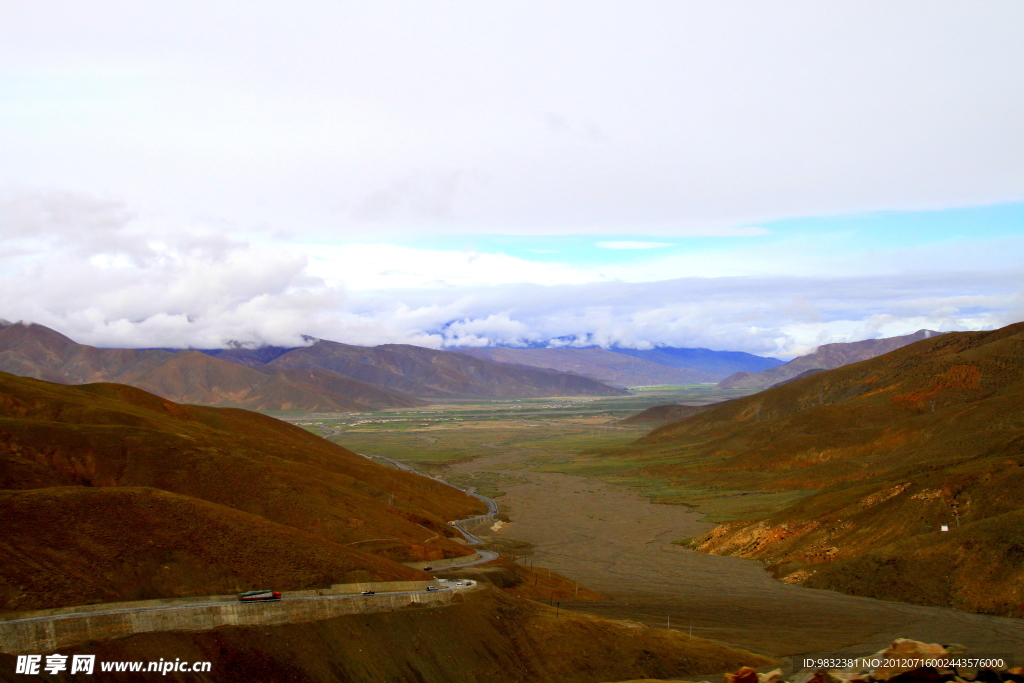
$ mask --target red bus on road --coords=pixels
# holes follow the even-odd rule
[[[239,600],[243,602],[266,601],[281,600],[281,593],[276,591],[264,590],[258,590],[256,591],[250,591],[239,594]]]

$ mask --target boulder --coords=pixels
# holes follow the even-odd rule
[[[757,672],[752,667],[742,667],[739,671],[734,674],[727,673],[723,675],[723,683],[760,683]]]
[[[878,680],[888,680],[906,672],[922,668],[925,659],[948,655],[949,651],[940,644],[929,644],[909,639],[900,638],[893,641],[889,647],[873,655],[872,658],[902,660],[908,660],[914,665],[891,667],[879,667],[872,672],[874,678]],[[912,683],[908,680],[904,682],[901,678],[901,683]],[[922,660],[916,664],[914,660]],[[925,674],[917,674],[922,677]]]

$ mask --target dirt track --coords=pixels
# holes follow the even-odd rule
[[[610,597],[606,603],[577,603],[570,608],[616,618],[629,618],[663,626],[669,614],[674,628],[687,629],[692,622],[693,633],[775,656],[823,652],[870,654],[897,637],[907,637],[931,642],[964,644],[971,654],[1016,654],[1018,666],[1024,661],[1024,620],[993,617],[945,609],[893,603],[788,585],[775,581],[757,562],[735,558],[704,555],[670,544],[676,539],[699,535],[713,526],[699,521],[699,515],[674,506],[654,505],[625,488],[582,477],[517,470],[515,476],[530,482],[501,484],[508,494],[497,501],[513,522],[494,534],[535,544],[534,566],[548,567]],[[453,465],[452,472],[469,473],[520,460],[520,456],[505,454]]]

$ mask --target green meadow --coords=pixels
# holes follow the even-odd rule
[[[322,414],[274,414],[357,452],[394,458],[430,474],[445,474],[453,484],[471,488],[493,499],[504,495],[503,484],[524,481],[516,476],[516,470],[530,469],[591,477],[614,484],[628,486],[657,503],[689,506],[703,513],[714,522],[762,515],[785,506],[809,491],[789,492],[721,489],[706,485],[695,486],[684,477],[662,477],[643,470],[647,465],[688,463],[687,450],[631,456],[629,444],[657,425],[620,425],[620,421],[652,406],[677,403],[706,404],[740,396],[749,392],[717,389],[712,385],[674,385],[631,388],[629,395],[610,397],[570,397],[509,400],[449,400],[414,409],[383,410],[371,413]],[[500,454],[516,455],[509,463],[490,465],[485,471],[454,476],[445,472],[445,465]]]

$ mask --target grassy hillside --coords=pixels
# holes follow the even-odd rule
[[[353,549],[404,562],[467,555],[467,549],[449,538],[457,535],[445,522],[484,511],[478,500],[412,474],[385,468],[297,427],[248,411],[176,404],[131,387],[112,384],[65,386],[0,373],[0,489],[6,489],[5,510],[31,521],[33,505],[42,519],[50,515],[59,528],[22,536],[18,560],[27,566],[46,565],[54,581],[77,568],[49,560],[54,546],[49,533],[66,533],[86,540],[102,527],[110,540],[122,533],[139,542],[148,537],[182,543],[181,566],[213,567],[211,585],[275,577],[229,559],[231,540],[220,543],[212,532],[202,558],[203,538],[181,527],[162,529],[159,516],[138,511],[150,504],[177,511],[178,519],[230,519],[234,529],[222,532],[223,539],[240,539],[262,528],[272,537],[290,534],[300,540],[292,551],[282,542],[273,558],[294,580],[281,588],[294,588],[316,579],[305,570],[314,556],[303,551],[331,552],[333,559],[323,565],[335,583],[360,567],[378,576],[405,576],[406,569]],[[123,569],[159,564],[167,553],[160,546],[141,544],[143,556],[114,554],[123,558]],[[3,590],[20,608],[39,597],[35,592],[45,578],[8,586]],[[211,592],[198,581],[180,584],[180,591]],[[153,489],[176,496],[149,498],[140,492]],[[136,492],[134,496],[113,496],[126,487]],[[130,534],[123,530],[124,523],[138,524]],[[5,553],[3,562],[14,562],[14,556]],[[97,540],[96,554],[106,547]]]
[[[650,407],[630,417],[620,421],[620,424],[626,425],[652,423],[660,423],[676,421],[695,415],[707,409],[707,405],[696,406],[670,404]]]
[[[715,406],[692,417],[660,427],[635,443],[594,457],[633,463],[634,474],[665,480],[680,489],[742,491],[748,501],[782,495],[787,503],[723,525],[692,544],[703,551],[762,559],[782,580],[863,595],[1024,617],[1024,412],[1024,323],[989,332],[953,333],[921,341],[879,357],[801,379],[770,390]]]

